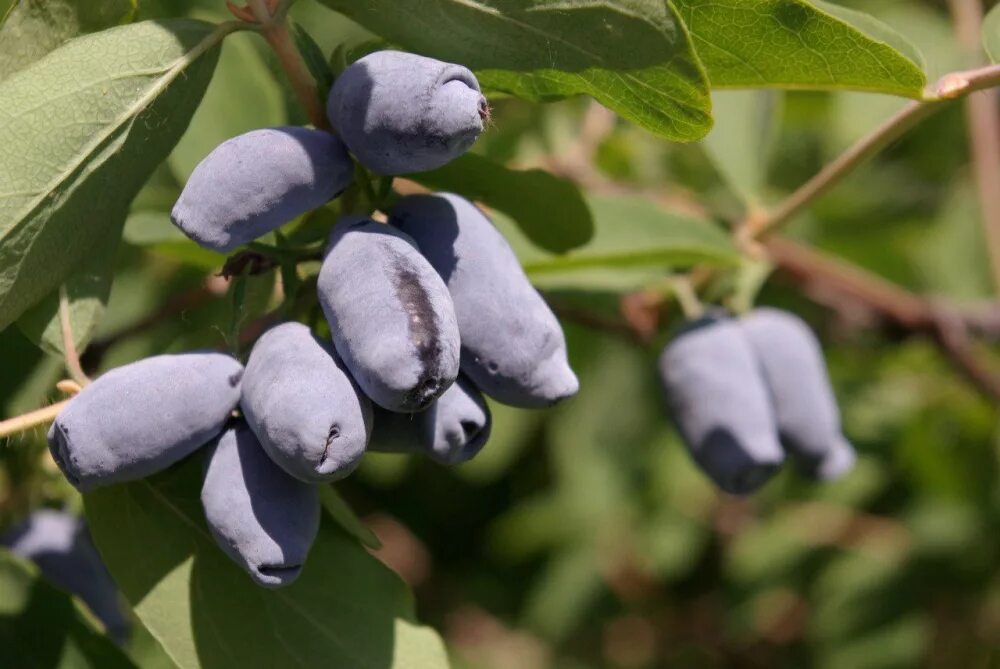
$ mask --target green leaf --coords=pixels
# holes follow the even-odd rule
[[[767,185],[767,168],[775,138],[783,99],[781,94],[770,91],[714,91],[713,96],[713,107],[716,117],[716,123],[711,133],[705,138],[703,146],[708,156],[722,177],[742,200],[749,205],[758,204]]]
[[[911,262],[926,293],[946,295],[955,300],[989,300],[994,293],[989,254],[983,241],[981,209],[971,179],[960,178],[955,181],[936,216],[921,228],[921,233],[910,242]],[[955,258],[961,258],[962,262],[955,262]]]
[[[136,9],[136,0],[103,0],[99,3],[88,0],[22,0],[13,6],[0,25],[0,81],[36,61],[68,40],[80,35],[99,31],[132,20]]]
[[[439,669],[448,666],[443,646],[434,632],[414,625],[412,598],[403,583],[326,515],[301,577],[292,585],[275,591],[259,587],[218,548],[205,523],[199,499],[202,461],[198,455],[159,475],[138,482],[110,487],[85,496],[86,514],[94,539],[115,579],[145,625],[180,669],[235,667],[244,669],[301,666],[345,667],[373,669]]]
[[[767,87],[862,90],[920,98],[927,80],[915,50],[889,28],[868,15],[823,3],[800,0],[673,0],[692,35],[698,54],[706,68],[713,87]]]
[[[218,271],[224,264],[226,256],[200,246],[185,236],[183,232],[172,223],[168,212],[152,209],[140,209],[129,214],[123,230],[123,240],[130,244],[146,247],[154,253],[187,265],[203,269]]]
[[[476,154],[467,154],[437,170],[410,175],[412,179],[435,190],[455,192],[482,203],[509,216],[532,242],[545,249],[559,253],[581,246],[592,238],[594,230],[593,217],[577,186],[572,182],[542,170],[513,170]]]
[[[66,279],[64,283],[69,304],[69,319],[75,345],[78,352],[82,352],[91,339],[105,311],[111,288],[119,239],[110,235],[108,241],[99,245]],[[25,335],[45,351],[60,357],[64,355],[63,335],[59,314],[60,290],[58,290],[24,313],[18,321],[18,326]]]
[[[603,592],[603,585],[598,554],[589,546],[574,546],[565,548],[552,559],[533,586],[528,596],[525,614],[525,625],[551,640],[563,640],[575,626],[579,626],[590,608]]]
[[[285,125],[288,121],[283,92],[260,52],[255,45],[258,36],[247,33],[233,35],[226,39],[210,84],[187,129],[169,157],[168,163],[177,179],[182,183],[186,181],[197,164],[218,145],[230,138],[255,129]],[[208,20],[209,14],[196,13],[196,18]]]
[[[0,550],[0,667],[57,667],[61,669],[126,669],[134,666],[122,652],[105,636],[98,632],[82,609],[76,605],[70,596],[44,581],[33,564],[14,556],[5,550]]]
[[[706,78],[686,32],[670,3],[659,0],[565,0],[547,3],[500,0],[375,0],[363,3],[352,0],[320,0],[325,4],[392,42],[419,53],[471,67],[484,87],[537,102],[581,94],[589,95],[626,118],[668,140],[689,141],[702,137],[711,126],[710,103]]]
[[[317,93],[322,101],[326,100],[334,81],[334,74],[328,61],[324,55],[322,49],[309,32],[298,23],[291,21],[290,26],[292,35],[297,49],[310,73],[317,82]]]
[[[498,216],[498,226],[511,243],[533,283],[549,288],[560,287],[625,289],[661,276],[666,269],[689,267],[698,263],[731,266],[738,264],[740,255],[727,234],[710,222],[668,211],[639,198],[611,197],[590,197],[588,201],[595,220],[595,236],[589,243],[564,255],[555,255],[544,253],[520,240]]]
[[[319,488],[322,505],[327,512],[340,526],[345,531],[359,541],[367,548],[376,550],[382,547],[382,543],[372,530],[367,527],[355,514],[351,508],[336,491],[331,485],[324,485]]]
[[[1000,61],[1000,6],[995,6],[988,14],[985,18],[982,29],[983,45],[992,62],[996,63]]]
[[[78,263],[119,231],[129,203],[159,163],[166,157],[187,125],[205,89],[217,59],[219,43],[229,30],[189,19],[137,23],[75,39],[0,84],[0,194],[0,330],[59,285]]]

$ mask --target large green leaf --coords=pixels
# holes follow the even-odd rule
[[[235,667],[242,669],[303,666],[360,669],[438,669],[448,666],[443,645],[434,632],[414,625],[412,599],[404,584],[325,514],[314,546],[300,578],[290,586],[276,591],[260,588],[222,552],[208,532],[199,499],[202,459],[196,456],[162,474],[137,482],[108,488],[85,496],[86,516],[97,545],[113,575],[145,625],[181,669]]]
[[[69,307],[69,322],[77,352],[82,351],[93,335],[104,313],[110,292],[114,270],[115,257],[119,244],[118,236],[109,236],[108,240],[100,244],[65,280],[64,284]],[[59,312],[60,290],[58,289],[24,313],[18,320],[18,326],[27,337],[44,350],[60,357],[64,354],[63,335]]]
[[[36,667],[42,669],[126,669],[134,666],[128,659],[109,639],[98,632],[81,608],[76,606],[70,596],[40,578],[36,566],[0,549],[0,667]]]
[[[56,288],[83,258],[120,229],[129,203],[158,164],[168,155],[187,125],[205,89],[218,56],[217,46],[228,30],[193,20],[146,21],[74,39],[0,84],[0,234],[0,328],[5,327],[28,308]]]
[[[82,352],[96,334],[107,307],[114,277],[116,259],[120,243],[121,233],[109,233],[106,241],[97,245],[93,253],[87,255],[66,278],[62,285],[24,313],[16,322],[20,331],[41,349],[60,358],[64,357],[64,346],[59,311],[60,292],[64,285],[68,299],[70,323],[77,351]]]
[[[582,94],[590,95],[624,117],[669,140],[688,141],[702,137],[711,126],[710,103],[706,79],[685,30],[670,3],[659,0],[564,0],[549,3],[506,0],[373,0],[365,3],[352,0],[321,0],[326,5],[390,41],[417,52],[471,67],[485,87],[537,101]]]
[[[915,98],[921,97],[926,81],[915,50],[889,28],[866,14],[824,3],[801,0],[673,0],[691,33],[698,54],[706,68],[713,87],[775,87],[821,89],[850,89],[894,94]]]
[[[90,0],[22,0],[13,6],[0,25],[0,81],[29,65],[70,39],[79,35],[98,31],[129,21],[136,10],[136,0],[104,0],[97,2]]]
[[[595,236],[589,243],[564,255],[547,254],[527,243],[501,217],[497,217],[498,226],[511,243],[531,280],[539,286],[547,288],[578,288],[620,290],[632,289],[663,275],[666,270],[689,267],[694,264],[735,265],[741,256],[726,233],[710,222],[669,211],[639,198],[613,197],[590,197],[588,201],[595,220]]]
[[[523,171],[513,170],[476,154],[468,154],[437,170],[411,175],[411,178],[435,190],[454,191],[502,212],[514,220],[527,237],[538,246],[554,252],[563,252],[584,244],[593,236],[593,217],[578,187],[569,181],[537,169]]]

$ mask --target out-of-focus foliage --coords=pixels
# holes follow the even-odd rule
[[[858,468],[841,482],[815,487],[786,471],[750,501],[719,495],[689,460],[663,411],[653,363],[677,312],[649,345],[621,336],[620,295],[628,291],[664,292],[672,271],[703,263],[732,272],[743,265],[724,228],[748,207],[775,202],[905,103],[900,98],[857,91],[713,91],[715,128],[700,144],[667,144],[671,120],[643,116],[624,102],[620,112],[646,130],[577,98],[542,105],[512,97],[491,97],[493,121],[465,164],[479,167],[465,174],[436,173],[419,179],[434,187],[478,189],[538,285],[563,316],[581,396],[547,412],[525,412],[494,405],[494,435],[479,458],[452,471],[406,456],[374,455],[336,490],[379,538],[376,542],[333,497],[326,510],[413,586],[417,619],[439,631],[457,669],[569,669],[690,667],[873,668],[992,666],[1000,661],[1000,473],[996,407],[974,392],[927,339],[868,329],[862,312],[821,308],[780,272],[769,280],[758,300],[803,314],[821,336],[849,436],[861,452]],[[107,308],[93,289],[71,311],[91,337],[83,362],[95,374],[146,355],[205,347],[242,348],[237,332],[278,307],[282,271],[246,278],[238,301],[217,274],[225,259],[189,243],[169,222],[169,211],[193,165],[222,139],[256,126],[306,122],[272,56],[251,34],[227,38],[211,83],[183,138],[145,183],[123,223]],[[959,105],[947,107],[825,196],[790,228],[790,234],[914,290],[964,303],[994,297],[969,167],[964,113]],[[289,610],[260,605],[246,582],[205,542],[188,481],[177,494],[186,506],[166,508],[172,475],[192,475],[189,463],[151,482],[109,491],[88,501],[113,570],[136,572],[120,584],[150,623],[126,651],[138,667],[172,666],[152,636],[173,645],[178,666],[213,665],[225,648],[198,636],[217,620],[226,639],[240,635],[239,619],[249,612],[256,630],[281,627]],[[328,518],[311,570],[358,568],[336,576],[344,591],[318,591],[305,617],[319,630],[373,618],[376,631],[363,639],[375,667],[399,666],[380,644],[393,631],[433,655],[438,642],[411,624],[406,592]],[[745,37],[745,49],[783,34],[789,43],[764,55],[783,69],[805,48],[786,21],[809,17],[819,35],[828,28],[870,45],[869,79],[831,78],[830,87],[918,94],[923,81],[909,50],[845,13],[800,13],[806,2],[765,2],[773,11]],[[52,321],[52,290],[63,276],[39,282],[32,294],[49,299],[0,332],[0,405],[6,418],[60,399],[53,384],[65,376],[61,361],[32,345],[62,346]],[[0,451],[0,526],[7,527],[36,506],[84,506],[48,458],[40,428],[9,440]],[[929,80],[965,64],[943,3],[926,0],[857,0],[838,5],[870,13],[918,48]],[[358,3],[298,1],[291,13],[327,56],[340,44],[363,45],[378,27]],[[30,593],[18,624],[33,620],[35,595],[55,612],[67,652],[79,646],[84,659],[56,666],[103,666],[86,646],[94,632],[62,595],[20,581],[35,575],[18,564],[13,586]],[[136,18],[196,17],[223,20],[221,0],[142,0]],[[336,211],[323,209],[286,229],[289,244],[317,244]],[[694,15],[692,46],[729,3],[675,2],[679,16]],[[694,70],[684,106],[707,131],[706,88]],[[482,172],[537,190],[519,201],[517,193],[489,193]],[[294,317],[323,328],[316,304],[293,298],[288,306]],[[525,71],[483,79],[515,94],[534,75]],[[82,222],[27,213],[25,222],[76,229]],[[550,213],[530,206],[539,191],[566,199]],[[545,239],[545,215],[581,236]],[[308,295],[319,265],[306,263],[293,278]],[[725,59],[705,58],[708,81],[748,83],[714,74]],[[432,23],[406,26],[424,31],[418,46],[439,46]],[[531,169],[548,169],[581,183],[581,193]],[[272,658],[251,637],[240,651],[262,662]],[[488,68],[488,49],[472,40],[465,49]],[[38,300],[0,309],[4,324]],[[200,626],[192,630],[167,605],[189,610]],[[591,216],[593,239],[569,220],[582,220],[578,207]],[[551,96],[592,89],[563,81]],[[347,608],[321,613],[335,597],[348,597]],[[329,10],[330,5],[359,16],[365,28]],[[183,80],[204,86],[210,66]],[[759,277],[743,275],[750,294]],[[469,7],[475,3],[404,3]],[[93,228],[105,236],[115,220]],[[84,258],[83,247],[61,252]]]

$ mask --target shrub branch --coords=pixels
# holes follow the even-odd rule
[[[922,100],[911,102],[868,135],[849,148],[774,208],[754,212],[745,219],[740,237],[745,240],[759,239],[769,234],[794,218],[861,165],[879,153],[920,123],[939,111],[949,102],[966,97],[972,93],[1000,85],[1000,66],[995,65],[947,74],[926,90]]]
[[[275,53],[288,78],[294,92],[311,123],[318,129],[331,130],[318,90],[316,82],[302,58],[289,31],[286,16],[288,10],[291,4],[289,0],[278,2],[271,0],[248,0],[248,8],[260,26],[260,32]]]

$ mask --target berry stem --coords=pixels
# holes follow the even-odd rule
[[[910,103],[830,163],[776,207],[747,217],[742,224],[741,237],[745,239],[760,238],[769,234],[795,217],[861,165],[879,153],[911,129],[943,108],[947,102],[966,97],[972,93],[1000,85],[1000,66],[994,65],[966,71],[954,72],[946,75],[926,90],[923,99]]]
[[[85,386],[90,383],[90,379],[84,372],[80,362],[79,354],[77,350],[71,325],[69,300],[65,285],[60,286],[58,313],[62,337],[65,365],[72,379],[81,386]]]
[[[311,123],[318,129],[331,130],[330,126],[320,99],[316,82],[297,49],[289,31],[285,16],[291,3],[287,0],[275,5],[273,13],[266,0],[249,0],[249,8],[261,26],[261,33],[277,56],[279,61],[287,76],[294,92]]]
[[[669,287],[682,311],[687,320],[694,320],[704,315],[705,310],[704,306],[699,299],[693,283],[688,276],[680,275],[669,279]]]
[[[71,400],[65,400],[55,404],[20,415],[0,422],[0,438],[6,437],[25,432],[42,425],[52,422]]]

